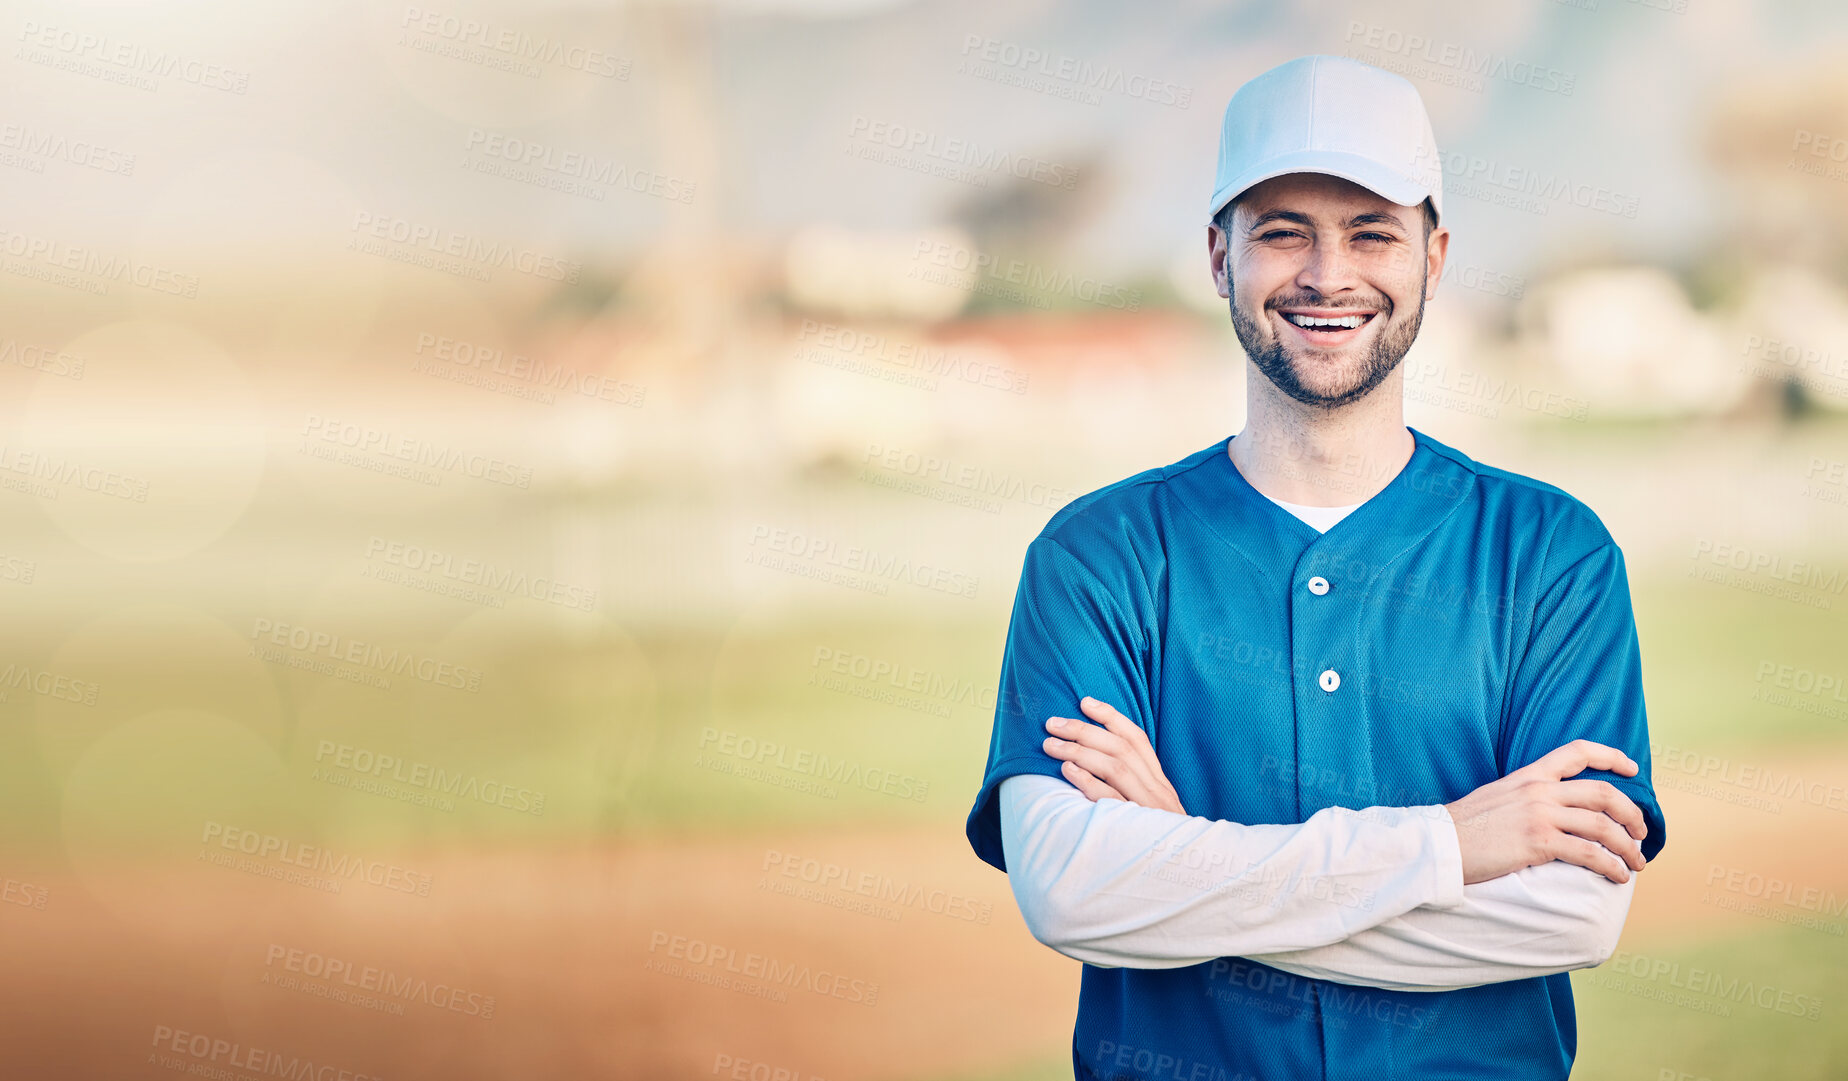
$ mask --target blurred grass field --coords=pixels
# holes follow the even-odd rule
[[[550,836],[728,833],[829,823],[958,824],[979,781],[991,731],[993,694],[1007,615],[991,612],[954,624],[829,621],[735,628],[728,634],[679,631],[519,648],[509,640],[450,650],[497,677],[473,695],[414,683],[391,690],[314,678],[248,660],[237,675],[261,688],[232,691],[232,668],[214,674],[227,699],[259,700],[284,685],[268,718],[223,706],[250,737],[252,763],[213,758],[237,752],[184,741],[127,743],[112,755],[118,776],[93,746],[128,717],[191,698],[196,663],[216,650],[227,663],[235,643],[202,637],[193,651],[174,655],[87,653],[67,658],[105,688],[135,687],[138,700],[103,709],[53,701],[36,704],[40,748],[20,747],[1,764],[12,826],[23,837],[56,834],[48,793],[80,758],[92,783],[164,805],[147,786],[194,790],[209,777],[256,776],[249,786],[273,812],[299,808],[301,822],[332,825],[353,841],[403,840],[407,831],[514,840]],[[1687,753],[1746,755],[1792,747],[1848,744],[1838,721],[1752,700],[1758,667],[1766,658],[1826,668],[1839,614],[1665,576],[1632,581],[1654,742]],[[436,816],[419,805],[342,791],[312,777],[317,766],[334,767],[327,744],[440,764],[453,774],[499,778],[549,797],[540,815],[466,803]],[[706,763],[741,765],[757,753],[789,764],[802,751],[928,783],[922,800],[840,783],[826,796],[749,782]],[[883,662],[924,689],[909,693],[877,679],[833,674],[837,662],[866,671]],[[124,828],[150,830],[157,820],[131,815]],[[901,698],[897,704],[867,698],[882,687]],[[193,701],[184,708],[213,713],[213,703]]]

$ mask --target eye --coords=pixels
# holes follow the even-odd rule
[[[1281,237],[1302,237],[1301,233],[1291,230],[1271,230],[1260,236],[1258,240],[1267,241]]]
[[[1391,235],[1374,232],[1357,235],[1356,240],[1365,240],[1370,238],[1380,241],[1389,243],[1396,242],[1397,238]]]

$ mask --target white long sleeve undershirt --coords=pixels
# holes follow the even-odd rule
[[[1630,904],[1635,880],[1619,885],[1588,869],[1555,861],[1465,887],[1455,827],[1443,806],[1322,810],[1300,825],[1247,825],[1182,815],[1114,800],[1092,801],[1061,778],[1025,773],[1004,779],[1000,787],[1002,842],[1012,891],[1034,937],[1063,954],[1100,967],[1172,968],[1229,956],[1244,956],[1296,975],[1397,990],[1436,991],[1550,974],[1599,964],[1613,952]]]

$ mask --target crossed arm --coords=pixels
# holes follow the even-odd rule
[[[1064,780],[1038,775],[1009,776],[1000,787],[1002,838],[1012,888],[1034,936],[1068,956],[1104,967],[1175,968],[1225,956],[1245,956],[1294,974],[1399,990],[1442,990],[1549,974],[1602,963],[1613,951],[1630,903],[1645,825],[1637,807],[1606,781],[1568,779],[1588,768],[1633,775],[1638,767],[1619,751],[1577,740],[1451,804],[1407,808],[1325,809],[1299,825],[1243,825],[1186,815],[1141,729],[1108,705],[1087,698],[1082,708],[1095,724],[1059,717],[1048,721],[1047,753],[1062,760]]]

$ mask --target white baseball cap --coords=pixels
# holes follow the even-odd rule
[[[1417,89],[1404,78],[1371,65],[1342,56],[1316,54],[1296,58],[1251,78],[1234,93],[1224,113],[1215,185],[1208,219],[1244,191],[1266,179],[1292,172],[1319,172],[1344,178],[1404,206],[1416,206],[1428,197],[1441,222],[1442,165],[1430,121]]]

